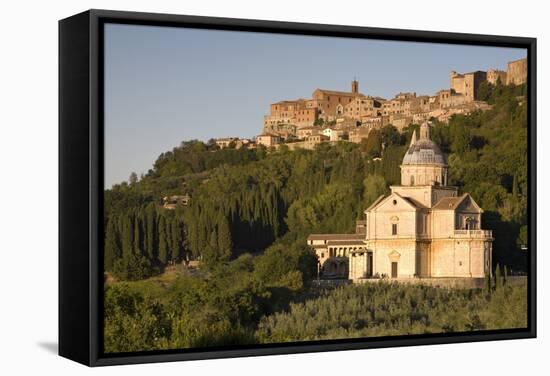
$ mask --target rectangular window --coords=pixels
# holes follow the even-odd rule
[[[397,235],[397,224],[392,224],[392,235]]]

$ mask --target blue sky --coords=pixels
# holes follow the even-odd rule
[[[107,24],[105,32],[105,188],[128,179],[131,172],[144,173],[150,168],[160,153],[170,150],[184,140],[233,136],[252,137],[261,132],[263,117],[269,110],[269,104],[283,99],[308,98],[316,88],[349,91],[351,81],[355,76],[359,81],[359,91],[365,94],[390,98],[400,91],[413,91],[419,94],[432,94],[443,88],[449,88],[449,71],[466,72],[491,68],[506,69],[506,62],[526,57],[526,50],[505,48],[385,41],[190,29],[167,27]]]

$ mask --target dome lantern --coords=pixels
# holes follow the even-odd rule
[[[427,121],[420,126],[420,137],[416,139],[416,132],[413,133],[410,145],[403,159],[401,167],[401,183],[408,186],[415,185],[447,185],[447,166],[446,157],[437,144],[431,140],[431,126]]]

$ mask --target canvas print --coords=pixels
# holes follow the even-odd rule
[[[250,346],[403,336],[427,336],[528,328],[528,161],[527,50],[517,48],[231,31],[107,23],[104,30],[104,140],[103,349],[106,354],[167,350],[220,349]]]

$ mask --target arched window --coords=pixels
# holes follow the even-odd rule
[[[413,186],[415,185],[415,182],[414,175],[411,175],[410,178],[410,185]]]

